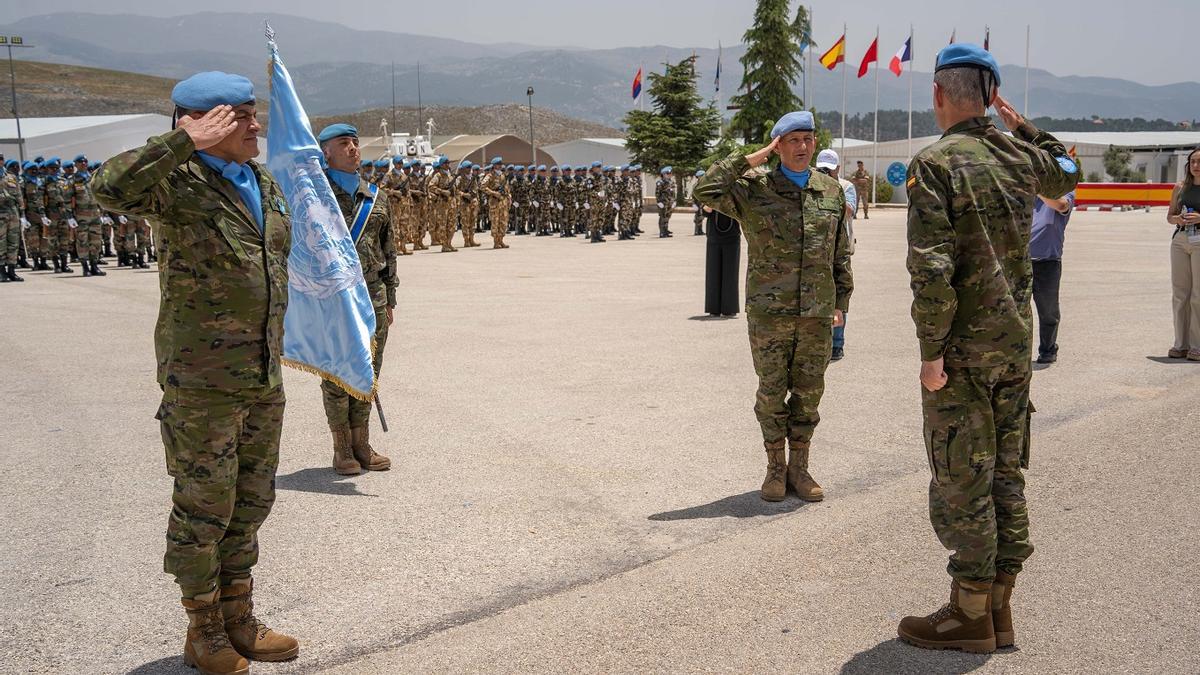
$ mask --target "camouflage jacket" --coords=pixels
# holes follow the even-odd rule
[[[508,192],[507,180],[503,173],[495,171],[487,173],[480,182],[480,190],[491,199],[503,200]]]
[[[738,153],[716,163],[695,187],[693,193],[700,202],[739,221],[747,240],[748,262],[746,288],[746,312],[751,315],[777,315],[824,318],[832,318],[835,309],[848,310],[853,284],[843,191],[836,179],[812,170],[807,186],[801,189],[777,168],[772,171],[752,170],[743,155]]]
[[[396,260],[397,253],[393,233],[390,207],[383,188],[379,188],[379,192],[365,226],[355,243],[363,274],[374,306],[395,307],[398,282]],[[369,183],[360,177],[359,187],[354,195],[347,194],[335,181],[329,181],[347,226],[352,226],[357,210],[366,198],[370,197]]]
[[[423,204],[426,197],[425,186],[427,179],[425,174],[416,175],[411,173],[406,184],[406,192],[411,202],[416,206]]]
[[[0,216],[4,216],[15,219],[19,219],[22,215],[21,211],[22,201],[21,189],[15,176],[5,171],[3,178],[0,181]]]
[[[855,186],[864,199],[866,195],[862,190],[869,190],[871,177],[869,173],[864,169],[860,170],[856,170],[850,177],[850,180]]]
[[[455,184],[458,200],[462,204],[468,204],[477,203],[478,197],[476,186],[477,181],[475,177],[468,175],[458,175],[455,180]]]
[[[655,199],[657,204],[662,204],[664,208],[669,209],[675,207],[676,195],[676,186],[673,178],[659,178],[656,183],[655,190]]]
[[[60,174],[53,177],[48,177],[44,185],[45,214],[49,220],[61,222],[73,217],[70,207],[68,194],[69,184],[65,177]]]
[[[1015,138],[1000,132],[986,116],[961,122],[947,131],[940,140],[914,156],[908,170],[908,265],[914,297],[912,312],[923,361],[944,357],[946,364],[961,367],[983,367],[1030,361],[1032,343],[1031,314],[1032,270],[1028,247],[1034,206],[1038,193],[1055,199],[1072,190],[1078,181],[1078,172],[1060,141],[1027,123],[1016,130]]]
[[[90,183],[95,198],[103,209],[153,221],[158,246],[160,305],[155,337],[159,385],[189,388],[238,389],[281,385],[283,320],[288,300],[287,261],[291,244],[290,220],[283,192],[265,167],[251,161],[261,189],[264,227],[262,231],[232,184],[200,159],[188,134],[181,128],[150,139],[146,145],[111,158],[99,168]]]
[[[643,205],[642,184],[642,179],[638,176],[626,176],[627,186],[627,199],[630,206],[640,212]]]
[[[75,177],[69,184],[68,197],[74,217],[80,221],[89,221],[98,220],[102,214],[100,207],[96,201],[86,181]]]
[[[439,169],[430,176],[425,185],[425,190],[426,194],[429,198],[430,202],[435,203],[446,204],[452,196],[454,177],[448,173]]]
[[[40,219],[45,216],[44,199],[43,192],[38,180],[31,178],[23,178],[22,188],[24,197],[24,214],[26,218],[32,225],[40,227],[41,225]]]

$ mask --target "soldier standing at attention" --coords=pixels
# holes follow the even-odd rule
[[[402,156],[398,155],[391,158],[392,170],[384,182],[390,212],[392,220],[391,227],[395,240],[395,247],[398,255],[412,255],[407,246],[408,234],[404,215],[405,187],[408,177],[404,171],[405,161]]]
[[[41,188],[40,166],[32,160],[27,160],[22,166],[22,190],[24,198],[24,216],[29,225],[26,243],[33,271],[46,271],[50,269],[45,262],[47,251],[47,233],[49,222],[45,215],[44,194]]]
[[[83,154],[75,158],[76,173],[73,180],[69,186],[68,193],[72,211],[77,224],[76,231],[76,242],[79,260],[82,270],[83,276],[107,276],[98,266],[102,249],[102,213],[91,192],[88,183],[90,176],[87,159]]]
[[[475,240],[475,229],[478,218],[478,205],[477,177],[473,172],[473,164],[464,160],[466,171],[460,171],[456,185],[461,216],[461,225],[464,241],[464,248],[480,246]]]
[[[864,216],[864,220],[869,218],[868,200],[871,198],[871,175],[865,170],[863,161],[859,160],[857,163],[857,168],[850,178],[856,189],[857,203],[854,205],[856,218],[859,206],[861,206]]]
[[[21,192],[15,176],[5,170],[0,181],[0,282],[20,282],[25,280],[16,274],[24,218],[21,212]]]
[[[589,243],[603,243],[607,240],[602,237],[605,191],[606,185],[602,170],[602,164],[598,161],[593,161],[585,182],[584,207],[589,226],[590,238]]]
[[[502,158],[496,157],[490,161],[491,170],[486,172],[481,183],[481,190],[487,197],[487,203],[490,210],[489,216],[494,249],[510,247],[502,241],[507,230],[507,224],[509,209],[509,191],[505,174],[500,169]]]
[[[657,181],[655,192],[658,215],[659,237],[663,238],[673,236],[669,229],[669,221],[676,201],[676,187],[671,167],[667,166],[660,169],[660,177]]]
[[[207,673],[246,673],[247,659],[279,662],[298,655],[298,641],[270,629],[253,614],[251,571],[258,559],[257,533],[273,506],[285,398],[281,374],[283,320],[288,298],[287,260],[290,247],[290,221],[283,192],[267,169],[252,160],[258,153],[256,110],[252,83],[242,76],[206,71],[181,82],[172,91],[177,127],[105,162],[91,181],[96,200],[106,209],[156,219],[165,258],[159,266],[161,303],[155,338],[162,402],[158,411],[169,474],[174,477],[173,506],[168,524],[164,569],[175,576],[189,621],[183,661]]]
[[[453,252],[458,250],[451,245],[454,231],[453,188],[454,177],[450,175],[447,160],[440,158],[434,162],[434,172],[426,184],[426,191],[430,201],[430,213],[431,231],[435,233],[436,239],[433,243],[440,245],[442,252]]]
[[[429,248],[424,242],[428,227],[429,200],[426,191],[427,176],[424,163],[419,160],[412,160],[412,175],[408,184],[408,193],[411,204],[410,220],[413,234],[414,252],[418,250],[425,250]]]
[[[772,143],[748,156],[736,154],[715,164],[694,188],[694,195],[704,205],[738,220],[746,237],[749,262],[746,286],[746,308],[752,356],[759,383],[754,409],[760,425],[767,454],[767,475],[762,487],[762,498],[770,502],[784,499],[789,484],[803,501],[823,500],[823,490],[808,472],[811,438],[820,418],[818,412],[831,346],[831,326],[841,325],[853,288],[844,198],[840,184],[831,177],[810,168],[816,145],[813,115],[803,110],[782,116],[771,131]],[[773,153],[780,156],[780,165],[770,172],[746,172],[765,163]],[[790,458],[785,462],[785,442],[790,445]]]
[[[645,232],[640,227],[640,219],[644,209],[643,190],[643,181],[640,164],[633,164],[631,168],[629,179],[629,204],[630,232],[635,237]]]
[[[694,236],[704,236],[705,234],[703,227],[706,216],[702,206],[696,198],[694,192],[695,185],[698,184],[699,180],[705,173],[703,169],[698,169],[695,174],[695,182],[693,182],[691,200],[695,209],[693,218],[694,224]]]
[[[950,602],[927,617],[904,617],[897,630],[901,639],[924,648],[955,648],[984,653],[1015,644],[1009,603],[1016,575],[1032,552],[1022,470],[1027,465],[1029,442],[1029,391],[1032,349],[1032,275],[1029,248],[1032,216],[1038,193],[1055,199],[1076,187],[1078,170],[1059,141],[1025,121],[998,93],[1001,72],[992,54],[972,44],[954,44],[941,50],[936,60],[933,93],[935,119],[945,135],[912,159],[908,174],[908,265],[914,297],[912,312],[920,348],[924,437],[932,475],[929,490],[930,518],[940,542],[952,552],[947,569],[952,579]],[[985,112],[993,104],[1012,137],[994,127]]]
[[[45,214],[50,223],[48,227],[48,248],[55,265],[55,272],[69,273],[74,270],[68,266],[68,259],[73,218],[67,196],[68,183],[61,171],[61,160],[57,157],[50,157],[45,164],[47,168],[44,186]]]
[[[355,244],[363,275],[374,306],[376,318],[374,361],[375,377],[379,377],[390,325],[393,321],[396,302],[397,275],[395,243],[392,220],[384,189],[373,186],[355,172],[359,159],[359,141],[356,127],[338,122],[325,127],[317,136],[325,160],[326,174]],[[371,403],[354,398],[333,382],[323,379],[321,386],[323,404],[334,443],[333,469],[340,475],[356,475],[363,470],[384,471],[391,467],[390,459],[374,451],[369,442],[369,426]]]

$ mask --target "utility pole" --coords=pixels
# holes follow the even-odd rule
[[[396,122],[396,98],[395,75],[395,63],[393,59],[391,66],[392,103],[391,112],[391,120],[393,133],[398,130]],[[391,138],[384,140],[390,144]]]
[[[22,135],[18,110],[15,77],[15,70],[12,51],[13,47],[22,48],[30,48],[34,46],[25,44],[21,36],[0,36],[0,44],[7,47],[10,72],[12,111],[16,126],[19,160],[23,163],[25,159],[25,149]]]
[[[537,154],[536,147],[534,144],[534,131],[532,109],[532,97],[535,92],[533,87],[529,86],[527,89],[527,93],[529,104],[529,126],[530,130],[529,137],[532,155],[532,161],[535,167],[537,164]]]
[[[420,74],[420,62],[417,60],[416,67],[416,77],[418,106],[418,117],[417,132],[420,133],[421,127],[424,122],[421,93]],[[430,142],[432,148],[432,137],[426,140]]]

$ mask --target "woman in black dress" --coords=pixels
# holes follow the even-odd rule
[[[739,310],[740,245],[741,239],[740,224],[734,218],[704,207],[706,214],[706,230],[707,242],[705,312],[713,316],[736,316]]]

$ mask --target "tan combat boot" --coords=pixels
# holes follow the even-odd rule
[[[234,649],[225,629],[220,605],[217,601],[217,590],[201,596],[181,600],[189,621],[183,656],[185,665],[199,670],[202,675],[244,675],[249,673],[249,662]]]
[[[334,445],[333,468],[338,475],[357,475],[362,472],[362,468],[354,457],[351,447],[351,433],[348,426],[341,426],[330,430],[333,436]]]
[[[251,578],[235,580],[230,586],[221,587],[220,612],[224,619],[224,629],[236,652],[249,659],[259,661],[281,661],[294,658],[298,655],[299,647],[297,640],[289,636],[273,631],[254,616],[253,609],[252,592],[253,584]]]
[[[993,629],[991,605],[991,584],[973,584],[969,588],[965,582],[953,581],[950,602],[932,614],[925,617],[908,616],[899,623],[898,635],[904,641],[919,647],[929,649],[959,649],[974,653],[990,653],[996,650],[996,637]]]
[[[808,463],[810,447],[810,441],[793,441],[789,440],[790,454],[787,469],[787,484],[791,486],[801,500],[812,502],[823,500],[824,495],[823,490],[810,475],[808,471]]]
[[[351,427],[351,443],[354,457],[363,468],[372,471],[385,471],[390,469],[391,463],[389,458],[375,452],[369,442],[369,426]]]
[[[761,489],[761,498],[766,501],[776,502],[784,499],[786,495],[786,466],[784,441],[780,440],[776,443],[765,443],[767,455],[767,473]]]
[[[1015,575],[998,571],[991,587],[991,605],[992,619],[997,648],[1010,647],[1015,644],[1015,633],[1013,628],[1010,602],[1012,591],[1015,585]]]

